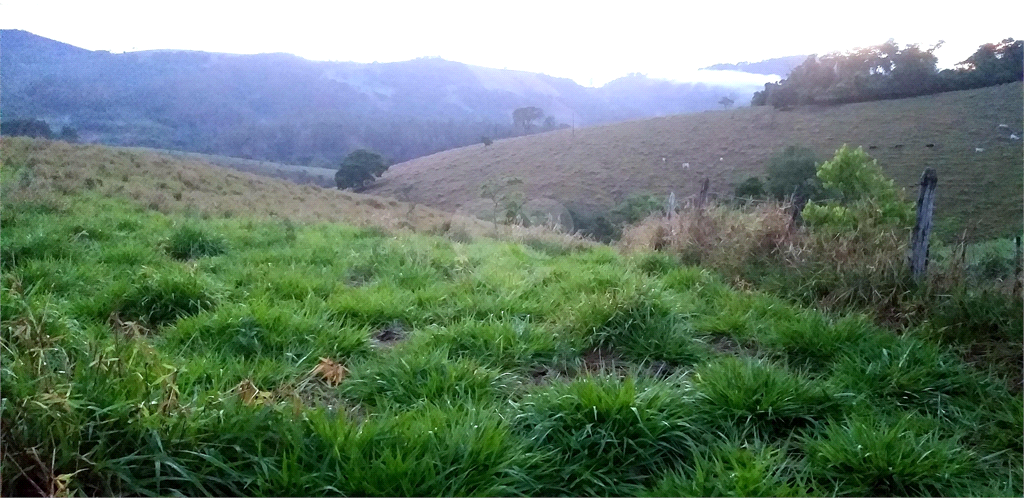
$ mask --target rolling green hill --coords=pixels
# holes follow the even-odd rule
[[[813,149],[823,161],[844,144],[863,146],[912,198],[923,168],[934,167],[940,176],[935,213],[947,234],[966,229],[970,238],[996,236],[1021,228],[1024,191],[1022,141],[1010,139],[1011,130],[1020,135],[1024,113],[1021,82],[993,87],[906,99],[822,107],[799,107],[789,112],[760,107],[665,117],[501,140],[490,146],[479,144],[423,157],[393,166],[370,191],[383,196],[407,191],[410,199],[451,211],[478,199],[480,185],[492,179],[515,175],[523,180],[527,197],[556,199],[584,220],[602,214],[631,194],[645,192],[664,194],[674,191],[682,199],[697,192],[704,177],[710,180],[712,195],[731,196],[734,186],[750,176],[761,175],[770,155],[787,145],[801,145]]]

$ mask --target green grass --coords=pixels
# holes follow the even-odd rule
[[[1021,494],[1022,404],[1000,379],[961,360],[958,343],[932,323],[898,336],[859,315],[826,315],[766,294],[735,289],[708,270],[679,264],[663,255],[623,256],[607,246],[557,252],[480,238],[466,244],[428,235],[400,235],[340,225],[163,214],[85,192],[64,197],[61,210],[29,200],[3,203],[3,271],[0,292],[3,495],[107,495],[710,495]],[[979,298],[942,315],[957,324],[988,301]],[[995,309],[966,325],[979,331],[1004,313]],[[169,252],[179,238],[189,250]]]

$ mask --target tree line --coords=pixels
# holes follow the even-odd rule
[[[770,105],[778,109],[807,104],[838,104],[910,97],[957,90],[964,90],[1021,81],[1024,71],[1024,41],[1007,38],[998,43],[984,44],[967,59],[956,64],[954,69],[936,70],[937,58],[933,53],[942,45],[941,41],[931,48],[923,49],[914,43],[901,47],[892,39],[882,44],[843,53],[835,52],[821,56],[811,55],[786,78],[776,83],[766,83],[764,90],[755,93],[751,101],[751,106]]]

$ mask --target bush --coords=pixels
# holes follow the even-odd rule
[[[816,175],[818,163],[814,152],[806,148],[794,146],[790,146],[775,154],[769,161],[766,170],[768,176],[766,190],[775,199],[782,200],[791,195],[799,188],[800,194],[812,198],[821,198],[821,183]]]
[[[735,188],[735,196],[743,198],[757,198],[764,197],[766,193],[765,185],[764,184],[759,177],[750,177]]]
[[[665,203],[661,198],[652,194],[635,194],[630,196],[623,202],[617,205],[611,212],[612,222],[620,226],[628,224],[633,224],[643,220],[652,214],[665,212]]]

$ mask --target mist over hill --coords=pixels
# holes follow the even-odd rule
[[[709,66],[702,69],[724,71],[728,70],[765,75],[775,75],[786,78],[792,70],[801,64],[807,59],[808,55],[794,55],[791,56],[769,59],[757,62],[722,63]]]
[[[568,79],[520,71],[485,68],[434,58],[388,63],[321,62],[281,53],[248,55],[169,50],[116,53],[86,50],[19,30],[1,30],[0,84],[3,88],[4,119],[44,119],[55,131],[67,126],[75,128],[81,141],[173,149],[314,166],[336,166],[342,157],[356,148],[371,148],[397,162],[481,141],[481,137],[502,138],[524,133],[512,126],[511,111],[531,105],[545,110],[548,130],[563,124],[582,126],[714,109],[724,95],[744,104],[760,86],[747,81],[732,83],[674,83],[632,74],[599,88],[586,88]],[[539,122],[532,132],[546,129]]]

